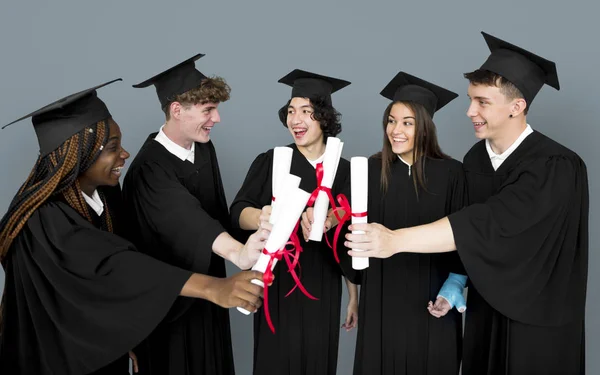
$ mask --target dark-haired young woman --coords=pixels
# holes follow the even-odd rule
[[[370,258],[369,267],[362,272],[359,315],[359,324],[354,366],[354,375],[429,375],[458,374],[461,356],[461,316],[457,311],[448,309],[442,314],[434,315],[428,311],[428,302],[434,301],[451,272],[459,272],[463,269],[456,253],[423,255],[404,252],[385,259]],[[435,125],[432,119],[434,113],[455,98],[456,94],[401,71],[380,94],[392,101],[386,108],[383,118],[383,150],[369,159],[369,196],[368,207],[369,221],[378,223],[392,230],[432,222],[462,208],[466,192],[461,163],[444,154],[438,144]],[[457,292],[462,295],[462,285]]]

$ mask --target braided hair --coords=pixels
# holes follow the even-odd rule
[[[98,158],[109,138],[109,125],[113,120],[109,118],[85,128],[68,139],[50,154],[39,157],[32,171],[13,199],[5,215],[0,222],[0,261],[4,262],[13,241],[20,232],[33,213],[47,200],[52,197],[62,197],[66,203],[91,222],[92,218],[82,194],[77,177],[88,169]],[[102,216],[102,229],[113,232],[112,222],[104,194],[99,193],[106,207]]]

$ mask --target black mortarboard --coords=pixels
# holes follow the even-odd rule
[[[324,97],[331,105],[331,94],[351,84],[350,82],[343,80],[325,76],[297,69],[296,69],[277,81],[283,83],[292,87],[292,98],[297,97],[310,97],[317,96]]]
[[[206,55],[204,54],[198,54],[160,73],[145,81],[132,86],[135,88],[144,88],[151,85],[155,85],[161,108],[165,108],[175,97],[199,86],[203,80],[208,78],[195,68],[195,61]]]
[[[434,113],[456,98],[458,94],[404,72],[399,72],[379,94],[393,101],[410,101],[418,103],[424,106],[432,118]]]
[[[32,121],[38,140],[40,147],[40,155],[45,156],[56,149],[66,140],[86,127],[93,125],[100,121],[105,120],[111,116],[104,102],[97,97],[96,90],[117,81],[123,80],[119,78],[77,93],[67,96],[44,107],[18,119],[2,127],[3,130],[6,127],[29,117],[32,117]]]
[[[507,42],[499,39],[484,32],[481,32],[491,52],[486,62],[482,65],[480,69],[487,70],[500,75],[515,85],[522,93],[528,105],[530,105],[536,95],[544,84],[548,84],[558,90],[560,89],[555,63]]]

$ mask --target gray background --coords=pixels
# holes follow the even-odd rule
[[[475,140],[471,125],[465,114],[468,103],[466,95],[467,83],[460,74],[478,68],[489,53],[479,32],[483,30],[557,62],[562,89],[558,92],[546,86],[539,94],[528,118],[533,127],[579,153],[588,164],[591,201],[590,214],[590,252],[587,333],[588,374],[600,373],[600,342],[599,295],[594,288],[600,283],[597,272],[600,258],[595,250],[599,244],[598,225],[599,204],[595,198],[600,181],[596,160],[600,157],[597,144],[600,133],[596,121],[600,114],[596,93],[599,86],[597,40],[600,30],[597,23],[598,5],[581,1],[551,3],[545,0],[488,2],[476,1],[423,1],[382,3],[378,1],[257,1],[221,2],[135,0],[3,1],[0,10],[0,123],[7,123],[60,97],[120,76],[126,81],[103,89],[99,93],[124,131],[124,145],[134,156],[149,132],[156,131],[164,121],[153,89],[136,90],[130,86],[173,64],[200,52],[208,55],[195,64],[201,72],[224,76],[233,88],[232,99],[221,107],[222,122],[212,131],[228,199],[233,199],[253,158],[263,150],[292,141],[288,133],[278,121],[276,112],[289,97],[290,89],[276,81],[295,67],[350,80],[352,85],[334,95],[334,104],[343,115],[344,156],[369,155],[381,148],[381,117],[387,101],[377,94],[400,69],[418,75],[462,94],[435,117],[443,150],[460,160]],[[38,147],[30,122],[24,121],[0,132],[0,212],[4,213],[14,193],[25,179],[36,159]],[[237,373],[250,375],[252,360],[252,320],[232,310],[231,314]],[[350,374],[353,361],[355,333],[341,332],[338,374]],[[0,270],[0,288],[4,276]]]

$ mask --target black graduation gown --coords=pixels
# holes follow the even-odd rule
[[[494,172],[483,140],[474,145],[464,158],[464,167],[468,184],[471,206],[449,217],[458,251],[471,281],[465,330],[463,374],[584,374],[584,317],[586,290],[588,250],[588,190],[586,166],[576,154],[538,132],[534,131]]]
[[[167,263],[198,273],[219,277],[226,277],[224,260],[212,252],[212,243],[228,226],[228,212],[215,151],[211,141],[205,144],[195,143],[195,164],[179,159],[156,141],[154,132],[146,141],[130,167],[124,181],[123,191],[129,236],[133,242],[146,253]],[[165,320],[140,347],[136,348],[140,366],[140,373],[157,375],[218,374],[229,375],[234,373],[234,368],[228,310],[205,300],[180,297]]]
[[[128,373],[126,353],[150,333],[166,315],[191,273],[155,260],[136,251],[132,244],[116,235],[97,228],[60,199],[50,199],[36,210],[12,244],[4,264],[6,276],[3,330],[0,343],[0,373],[15,375],[43,374],[80,375],[87,374],[118,375]]]
[[[300,227],[298,233],[303,250],[300,257],[301,271],[297,273],[308,292],[320,299],[316,301],[310,299],[297,289],[290,296],[285,297],[295,284],[284,262],[279,262],[274,271],[275,281],[269,289],[269,310],[276,331],[273,335],[268,326],[262,308],[254,316],[254,374],[259,375],[271,374],[286,375],[336,375],[340,322],[340,311],[342,287],[342,272],[323,236],[322,242],[305,242]],[[247,207],[261,208],[271,203],[273,149],[257,156],[252,164],[241,188],[231,206],[232,225],[239,227],[239,218],[243,209]],[[301,178],[300,188],[311,193],[317,186],[315,169],[292,143],[293,154],[290,173]],[[341,158],[332,189],[334,197],[349,187],[349,162]],[[347,251],[343,246],[344,232],[341,232],[338,244],[338,254],[345,270],[352,268]],[[334,230],[330,230],[327,234],[332,242]]]
[[[359,311],[359,321],[354,368],[354,375],[392,375],[459,374],[462,327],[461,315],[453,308],[445,317],[439,319],[431,316],[427,309],[428,302],[434,300],[450,272],[455,272],[460,262],[456,253],[431,254],[401,253],[386,259],[370,259],[369,267],[362,272]],[[379,223],[392,230],[429,223],[439,219],[462,208],[466,198],[466,188],[461,163],[455,160],[441,160],[427,159],[425,163],[426,191],[419,187],[418,201],[413,179],[409,174],[409,167],[398,159],[392,163],[387,194],[382,193],[380,180],[381,168],[381,159],[373,157],[369,159],[369,188],[368,221]]]

